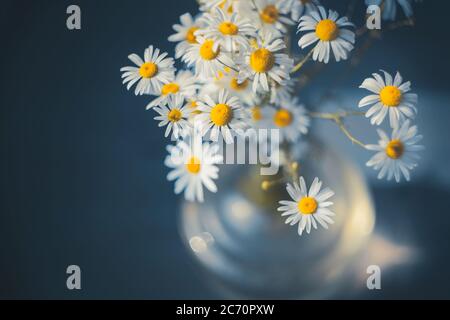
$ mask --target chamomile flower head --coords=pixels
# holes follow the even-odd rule
[[[291,17],[293,21],[298,21],[300,17],[304,15],[304,14],[308,14],[312,11],[315,11],[320,4],[318,0],[286,0],[285,4],[288,8],[288,12],[291,12]]]
[[[171,58],[166,58],[168,54],[165,52],[161,54],[159,49],[155,49],[152,45],[144,51],[144,61],[136,54],[131,54],[128,58],[137,66],[129,66],[121,68],[122,76],[124,84],[128,83],[127,86],[128,91],[133,85],[137,83],[135,90],[135,95],[152,94],[158,94],[161,90],[162,85],[173,80],[175,71],[174,64],[174,60]]]
[[[294,79],[291,79],[286,81],[283,85],[281,85],[275,82],[271,87],[270,90],[270,103],[273,104],[280,104],[282,100],[283,101],[289,99],[294,91],[294,89],[296,82]]]
[[[366,6],[375,5],[382,7],[382,18],[385,20],[395,20],[397,13],[397,4],[401,7],[406,17],[413,17],[413,11],[412,7],[411,0],[365,0]]]
[[[390,138],[383,130],[379,129],[378,132],[380,139],[377,145],[369,145],[365,148],[369,150],[376,151],[376,154],[367,162],[367,166],[372,167],[376,170],[380,170],[377,178],[382,179],[386,176],[388,180],[395,178],[396,182],[400,182],[402,174],[406,180],[410,181],[410,171],[417,167],[417,160],[421,159],[417,152],[423,150],[423,146],[417,144],[422,138],[422,136],[418,134],[417,126],[410,126],[410,121],[406,120],[400,127],[394,128],[394,129]]]
[[[180,70],[177,74],[174,80],[163,84],[160,91],[159,96],[152,101],[147,105],[147,110],[153,107],[158,106],[163,106],[167,104],[168,98],[173,96],[179,94],[187,100],[191,99],[195,95],[198,88],[198,85],[194,76],[190,71],[184,70]]]
[[[213,141],[218,141],[220,136],[222,137],[227,144],[233,143],[234,136],[244,129],[248,126],[248,115],[241,106],[238,98],[234,96],[231,96],[227,90],[222,89],[215,100],[208,95],[205,95],[198,103],[198,110],[202,112],[196,118],[196,125],[198,126],[202,136],[208,136]]]
[[[282,100],[275,108],[271,107],[267,109],[266,119],[270,120],[270,127],[275,128],[280,130],[280,138],[281,142],[286,141],[293,143],[297,142],[301,135],[307,135],[310,123],[310,119],[306,113],[306,109],[300,104],[296,98],[290,98],[292,99]]]
[[[360,108],[365,107],[370,105],[372,107],[366,112],[366,117],[371,119],[372,125],[380,125],[388,114],[391,128],[397,127],[407,118],[413,119],[417,113],[416,105],[418,101],[418,95],[409,92],[411,89],[411,82],[403,82],[403,78],[398,71],[394,78],[388,73],[383,70],[384,78],[379,74],[375,73],[369,78],[365,79],[360,88],[366,89],[374,93],[363,98],[359,103]]]
[[[233,52],[244,51],[250,46],[248,37],[256,37],[256,28],[250,24],[249,21],[241,19],[236,12],[230,16],[225,13],[222,9],[218,8],[211,13],[206,13],[203,19],[207,25],[207,27],[201,30],[197,31],[196,35],[201,35],[206,38],[211,39],[218,43],[223,48],[228,52]]]
[[[225,66],[232,67],[234,64],[233,60],[224,52],[224,50],[217,41],[205,38],[201,36],[197,36],[198,43],[192,44],[183,57],[183,61],[190,67],[195,66],[195,76],[205,79],[216,77],[224,68]]]
[[[247,1],[247,6],[243,6],[240,13],[249,19],[257,28],[260,33],[268,33],[275,37],[279,37],[286,33],[289,25],[293,25],[295,24],[291,19],[287,17],[289,10],[285,5],[285,0],[256,0],[252,1]]]
[[[181,94],[177,94],[171,96],[167,98],[167,105],[163,105],[155,108],[154,109],[159,115],[153,119],[160,121],[159,127],[163,127],[166,126],[165,137],[168,137],[172,131],[172,139],[177,140],[181,137],[186,135],[191,126],[191,124],[187,121],[190,116],[191,110],[188,105],[184,105],[184,98]]]
[[[329,200],[335,193],[329,188],[325,188],[321,190],[322,186],[322,182],[316,177],[308,191],[304,178],[300,176],[299,183],[295,182],[292,186],[289,182],[286,189],[293,201],[280,201],[278,211],[282,212],[281,216],[287,216],[285,223],[292,226],[298,223],[298,234],[301,236],[305,230],[309,234],[313,228],[316,229],[319,223],[323,228],[328,229],[328,225],[334,223],[332,218],[336,214],[328,208],[334,204]]]
[[[175,49],[175,58],[179,58],[183,56],[187,51],[191,45],[197,43],[195,32],[201,28],[200,22],[195,20],[190,13],[186,13],[180,16],[180,24],[173,25],[173,28],[176,33],[169,36],[168,40],[171,42],[178,42]]]
[[[274,82],[284,86],[286,81],[290,79],[290,72],[293,67],[293,60],[286,54],[278,52],[286,48],[284,41],[280,38],[274,39],[270,34],[266,34],[264,39],[258,39],[256,46],[251,48],[246,54],[238,59],[239,71],[239,82],[241,83],[250,78],[253,82],[253,91],[256,93],[261,90],[268,92],[270,89],[269,82]]]
[[[269,113],[267,110],[269,106],[266,106],[260,103],[257,103],[253,105],[246,108],[247,113],[249,114],[250,122],[250,126],[255,129],[267,129],[269,128],[268,121],[266,118]]]
[[[312,11],[307,15],[301,16],[298,28],[298,32],[307,31],[300,39],[298,44],[302,49],[311,45],[315,44],[314,50],[312,56],[313,60],[326,63],[329,63],[331,52],[337,62],[348,59],[349,53],[353,50],[355,41],[355,33],[345,28],[355,26],[345,17],[340,18],[337,12],[329,10],[328,14],[322,6],[318,6],[318,11]]]
[[[219,153],[219,147],[217,144],[203,143],[201,137],[197,136],[195,137],[189,137],[185,140],[179,141],[176,146],[168,146],[167,149],[169,153],[165,161],[165,165],[172,169],[166,178],[170,181],[176,180],[175,185],[175,193],[178,194],[184,192],[185,199],[192,202],[196,201],[200,202],[204,202],[204,194],[203,187],[214,193],[218,191],[214,180],[218,179],[219,168],[216,166],[224,160]]]

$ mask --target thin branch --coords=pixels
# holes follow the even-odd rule
[[[350,116],[359,116],[364,115],[364,112],[352,111],[341,111],[343,112],[331,113],[323,113],[313,112],[309,113],[310,117],[321,119],[330,120],[336,123],[339,128],[351,142],[360,146],[365,149],[366,145],[352,135],[343,122],[343,118]]]
[[[227,67],[236,72],[239,73],[239,70],[233,67],[228,65],[221,61],[222,60],[217,59],[217,61],[226,67]]]
[[[310,50],[310,51],[300,62],[295,65],[291,71],[291,73],[294,73],[300,70],[307,61],[309,60],[313,53],[314,49],[314,48]]]
[[[404,27],[414,27],[415,25],[415,21],[413,18],[409,18],[407,19],[392,23],[387,26],[387,30],[395,30]]]

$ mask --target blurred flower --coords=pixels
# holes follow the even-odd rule
[[[260,34],[269,34],[274,37],[279,37],[288,31],[287,26],[295,24],[291,19],[286,16],[289,14],[288,8],[284,5],[286,0],[256,0],[252,1],[242,1],[247,2],[248,6],[242,6],[240,13],[251,21],[252,24],[256,26]]]
[[[233,6],[234,2],[236,2],[239,0],[200,0],[200,10],[202,11],[209,12],[217,8],[223,9],[225,12],[230,13],[228,12],[233,12]]]
[[[168,40],[171,42],[180,42],[176,45],[175,52],[175,58],[180,58],[186,53],[189,48],[191,44],[197,43],[197,38],[196,40],[195,32],[200,29],[199,23],[193,19],[190,13],[186,13],[180,16],[180,20],[181,24],[177,24],[173,25],[173,29],[177,32],[169,37]]]
[[[309,234],[312,228],[317,229],[317,222],[326,229],[328,229],[328,224],[333,224],[334,222],[331,217],[335,215],[328,207],[334,204],[328,200],[335,194],[332,190],[328,188],[321,189],[322,183],[316,176],[308,192],[304,178],[300,177],[299,181],[300,185],[296,182],[292,185],[288,182],[286,190],[294,201],[280,201],[278,211],[283,212],[281,216],[288,216],[286,223],[292,226],[298,223],[298,234],[301,236],[304,230]]]
[[[310,118],[306,115],[306,111],[303,105],[299,104],[298,99],[294,98],[293,99],[281,100],[278,108],[270,107],[266,109],[265,118],[270,121],[269,127],[279,129],[280,137],[281,142],[286,141],[293,143],[297,142],[298,138],[303,134],[304,135],[308,133],[308,128],[310,124]]]
[[[417,135],[418,131],[417,126],[410,126],[410,121],[406,120],[401,126],[394,129],[390,138],[388,136],[383,130],[377,129],[380,139],[377,145],[368,145],[366,149],[378,152],[367,162],[367,166],[372,167],[376,170],[380,170],[378,175],[378,179],[383,179],[387,174],[387,180],[391,180],[394,176],[397,183],[400,182],[402,174],[407,181],[411,180],[409,171],[413,169],[418,165],[417,162],[420,158],[417,152],[423,150],[424,147],[420,145],[415,145],[422,139],[422,135]]]
[[[135,95],[152,94],[158,94],[161,90],[162,85],[173,80],[175,71],[174,64],[174,59],[165,57],[169,54],[165,52],[161,54],[159,49],[155,49],[151,46],[145,50],[143,61],[137,54],[131,54],[128,58],[138,67],[124,67],[119,71],[123,72],[122,76],[124,84],[128,83],[127,90],[128,90],[137,82],[138,82],[135,89]]]
[[[268,114],[267,109],[269,107],[260,104],[256,104],[252,106],[245,109],[249,113],[250,123],[252,128],[259,129],[267,129],[268,122],[266,118]]]
[[[385,20],[395,20],[397,13],[397,4],[401,7],[406,17],[410,17],[413,15],[413,11],[412,7],[411,0],[365,0],[366,6],[375,5],[382,7],[382,18]]]
[[[282,100],[286,100],[290,99],[294,92],[294,88],[296,83],[296,79],[291,79],[286,81],[285,82],[282,86],[281,84],[275,82],[275,83],[271,86],[270,103],[275,104],[279,104]]]
[[[318,6],[320,5],[319,1],[317,0],[286,0],[285,3],[288,12],[291,12],[291,17],[293,21],[297,22],[301,16],[305,15],[303,14],[308,14],[312,11],[316,11]]]
[[[213,94],[214,92],[218,92],[222,89],[225,89],[229,91],[231,95],[238,97],[242,104],[250,105],[254,104],[257,99],[257,95],[253,93],[252,88],[252,82],[250,79],[246,79],[242,82],[239,82],[237,72],[226,67],[214,80],[209,83],[205,84],[205,93]]]
[[[366,78],[359,88],[367,89],[375,94],[364,97],[359,103],[360,108],[370,105],[373,106],[366,112],[366,117],[371,117],[371,125],[380,125],[384,120],[388,112],[391,128],[397,127],[407,118],[413,119],[417,112],[416,105],[418,101],[418,96],[412,93],[408,93],[412,84],[408,81],[403,83],[403,79],[398,71],[394,79],[389,73],[381,70],[384,74],[385,80],[379,74],[374,73],[372,78]]]
[[[300,22],[298,28],[298,32],[307,31],[313,31],[307,33],[300,38],[298,44],[302,49],[311,45],[318,41],[313,50],[313,59],[320,62],[328,63],[330,58],[330,51],[332,51],[337,62],[348,59],[348,53],[353,50],[355,41],[355,33],[344,27],[355,27],[352,23],[348,21],[348,17],[340,17],[336,11],[329,10],[328,16],[324,7],[318,6],[319,11],[312,11],[309,15],[305,15],[300,18]]]
[[[168,174],[167,178],[170,182],[176,180],[175,185],[175,193],[179,194],[184,191],[185,200],[203,202],[204,198],[203,185],[211,192],[217,192],[217,188],[213,179],[218,179],[219,168],[216,166],[222,162],[222,156],[218,154],[220,147],[216,144],[202,143],[201,138],[192,138],[187,141],[181,141],[175,146],[168,146],[167,149],[169,153],[164,164],[173,170]]]

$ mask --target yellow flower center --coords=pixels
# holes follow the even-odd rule
[[[401,103],[402,99],[402,92],[395,86],[386,86],[381,90],[380,95],[380,99],[382,103],[386,106],[391,107],[396,107]]]
[[[158,66],[154,63],[150,62],[146,62],[140,67],[139,72],[141,76],[141,77],[149,79],[156,75],[156,74],[158,71]]]
[[[315,31],[318,38],[323,41],[331,41],[336,39],[339,34],[339,29],[336,23],[332,20],[328,19],[324,19],[319,22],[316,27],[316,31]]]
[[[250,58],[250,65],[253,70],[259,73],[267,72],[271,70],[273,67],[275,63],[275,58],[272,52],[264,48],[263,48],[255,50],[251,55]]]
[[[230,86],[233,90],[238,91],[240,91],[246,89],[248,86],[248,80],[245,80],[241,83],[238,82],[237,78],[233,78],[230,82]]]
[[[224,22],[220,24],[218,30],[224,35],[237,35],[239,30],[238,26],[230,22]]]
[[[289,111],[285,109],[279,109],[275,114],[273,119],[276,126],[283,128],[288,126],[292,123],[293,119],[292,113]]]
[[[175,94],[179,91],[180,88],[178,84],[174,83],[168,83],[163,86],[161,91],[162,95]]]
[[[205,60],[211,60],[215,59],[218,55],[220,50],[218,48],[216,52],[213,49],[214,45],[214,41],[212,40],[207,40],[201,45],[200,50],[200,56]]]
[[[193,174],[197,174],[199,173],[201,169],[201,165],[200,160],[196,157],[191,157],[189,161],[186,165],[186,168],[189,173]]]
[[[404,152],[404,147],[403,143],[399,140],[393,140],[389,142],[385,150],[387,156],[390,158],[395,160],[401,158]]]
[[[298,208],[301,214],[314,214],[316,211],[318,207],[318,203],[317,202],[314,198],[310,197],[303,197],[298,203]]]
[[[200,28],[196,27],[191,27],[188,31],[186,35],[186,41],[190,43],[191,44],[193,44],[197,43],[197,40],[195,35],[193,34]]]
[[[181,120],[182,116],[182,112],[178,109],[172,109],[168,114],[168,120],[172,122],[177,122]]]
[[[279,12],[275,5],[267,5],[260,14],[261,20],[266,23],[271,24],[275,23],[278,20],[279,16]]]
[[[232,108],[225,104],[218,104],[211,110],[210,117],[212,122],[217,126],[224,126],[228,124],[231,120],[233,116],[233,112]]]
[[[261,108],[258,106],[256,106],[251,109],[251,113],[253,121],[257,122],[261,120],[262,120],[262,115]]]

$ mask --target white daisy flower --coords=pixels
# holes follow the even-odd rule
[[[127,90],[128,90],[137,82],[135,90],[135,95],[152,94],[158,94],[161,90],[162,85],[173,80],[175,71],[174,64],[174,59],[165,57],[169,54],[165,52],[161,54],[159,49],[155,49],[151,46],[145,50],[143,61],[137,54],[132,54],[128,57],[137,67],[130,66],[121,68],[122,76],[124,84],[128,83]]]
[[[234,52],[246,50],[249,46],[249,41],[248,37],[256,37],[256,28],[250,24],[249,21],[241,19],[235,12],[230,17],[222,9],[216,8],[212,14],[206,13],[203,18],[208,27],[196,32],[196,35],[200,35],[205,38],[212,39],[228,52]]]
[[[188,105],[184,105],[184,99],[181,94],[178,94],[169,96],[167,100],[168,104],[158,107],[153,108],[159,115],[153,119],[160,121],[159,126],[160,127],[166,126],[165,137],[168,137],[172,130],[172,139],[178,140],[180,136],[181,137],[186,135],[187,131],[191,128],[191,124],[188,122],[192,109]]]
[[[322,182],[316,177],[308,191],[304,178],[300,176],[299,184],[296,182],[292,185],[288,182],[286,190],[294,201],[280,201],[278,211],[283,212],[281,216],[288,216],[285,222],[292,226],[298,223],[298,234],[301,236],[305,230],[309,234],[312,228],[317,229],[317,223],[321,225],[323,228],[328,229],[328,225],[334,223],[332,217],[336,215],[328,208],[334,203],[328,200],[334,195],[334,192],[328,187],[321,190]]]
[[[366,78],[359,88],[367,89],[375,94],[364,97],[359,103],[360,108],[370,105],[373,105],[366,113],[367,118],[371,117],[371,121],[372,125],[380,125],[384,120],[389,113],[390,124],[392,128],[396,127],[407,118],[413,119],[417,113],[416,105],[418,101],[418,96],[412,93],[408,93],[411,89],[411,82],[403,82],[403,78],[398,71],[394,79],[388,72],[381,70],[384,74],[384,81],[380,74],[374,73],[372,78]]]
[[[308,14],[312,11],[316,11],[318,6],[320,5],[319,1],[317,0],[286,0],[285,5],[288,9],[289,10],[286,11],[291,12],[291,16],[292,20],[297,22],[301,16],[305,15],[303,14]]]
[[[417,126],[410,126],[410,121],[406,120],[401,126],[394,129],[390,138],[388,136],[383,130],[377,129],[380,139],[377,145],[368,145],[366,149],[378,152],[367,162],[367,166],[372,167],[376,170],[380,170],[377,178],[382,179],[387,175],[387,179],[390,180],[394,177],[396,182],[400,182],[402,174],[407,181],[410,181],[410,175],[409,171],[418,166],[417,162],[420,158],[417,152],[422,150],[425,148],[420,145],[415,145],[422,139],[422,135],[417,135],[418,131]]]
[[[219,168],[216,166],[224,161],[219,153],[219,146],[216,144],[202,143],[201,137],[189,139],[186,141],[181,141],[175,146],[168,146],[169,155],[165,161],[165,165],[174,170],[168,174],[167,178],[170,182],[176,180],[175,185],[175,194],[179,194],[184,191],[185,200],[204,202],[204,197],[203,186],[213,193],[217,192],[216,184],[213,180],[218,179]]]
[[[287,81],[282,85],[275,83],[271,86],[270,91],[270,103],[273,104],[277,104],[281,103],[282,100],[286,100],[289,99],[294,91],[295,83],[296,85],[296,81],[295,79],[291,79]]]
[[[375,5],[382,7],[382,18],[385,20],[395,20],[397,13],[397,4],[401,7],[406,17],[410,17],[413,16],[413,11],[412,7],[411,0],[365,0],[366,6]]]
[[[198,43],[191,46],[183,57],[183,61],[186,62],[189,67],[195,66],[195,75],[204,79],[207,78],[212,78],[216,76],[226,67],[232,68],[234,64],[233,60],[225,53],[217,41],[211,39],[207,39],[201,36],[197,36]]]
[[[280,142],[287,141],[294,143],[298,140],[301,135],[306,135],[308,132],[308,128],[310,124],[310,119],[307,115],[304,106],[298,103],[298,99],[294,98],[286,100],[282,100],[280,104],[276,106],[279,108],[268,107],[267,112],[266,119],[269,119],[271,128],[276,128],[280,130]]]
[[[277,52],[286,48],[285,42],[281,39],[273,39],[268,33],[265,41],[258,39],[256,46],[246,53],[245,56],[239,58],[238,63],[240,68],[239,73],[239,83],[244,82],[246,78],[253,80],[253,90],[256,94],[261,89],[267,92],[270,90],[269,85],[269,81],[284,85],[286,81],[290,79],[290,71],[293,67],[293,60],[286,54]]]
[[[198,110],[203,112],[196,117],[196,123],[199,127],[202,136],[209,134],[210,139],[213,141],[218,141],[220,135],[227,144],[233,143],[233,137],[241,130],[245,129],[248,121],[247,114],[241,106],[238,98],[234,96],[231,96],[227,90],[222,89],[215,100],[208,95],[205,95],[198,103]]]
[[[190,13],[186,13],[180,16],[180,20],[181,24],[177,24],[173,25],[173,28],[176,33],[168,37],[169,42],[180,42],[176,45],[175,52],[175,58],[179,58],[183,56],[187,51],[191,45],[197,43],[195,32],[200,29],[200,23],[194,20]]]
[[[255,0],[253,1],[246,1],[246,5],[241,7],[240,13],[247,18],[248,18],[261,34],[266,33],[270,34],[275,37],[280,37],[288,31],[287,26],[296,24],[291,19],[286,16],[289,12],[289,8],[285,7],[285,0]]]
[[[328,16],[324,7],[318,6],[319,11],[311,11],[309,15],[305,15],[300,18],[300,22],[298,28],[298,32],[309,31],[299,39],[298,44],[302,49],[318,42],[313,50],[313,60],[321,62],[328,63],[330,59],[330,52],[332,51],[337,62],[348,59],[349,52],[353,50],[355,41],[355,33],[344,27],[355,27],[352,23],[348,21],[348,17],[340,17],[336,11],[329,10]]]
[[[191,99],[195,95],[198,88],[195,77],[191,72],[186,70],[183,70],[178,72],[174,80],[175,81],[165,83],[162,87],[158,97],[152,101],[147,105],[147,110],[153,107],[166,105],[168,101],[168,98],[177,94],[181,94],[181,96],[187,100]]]

